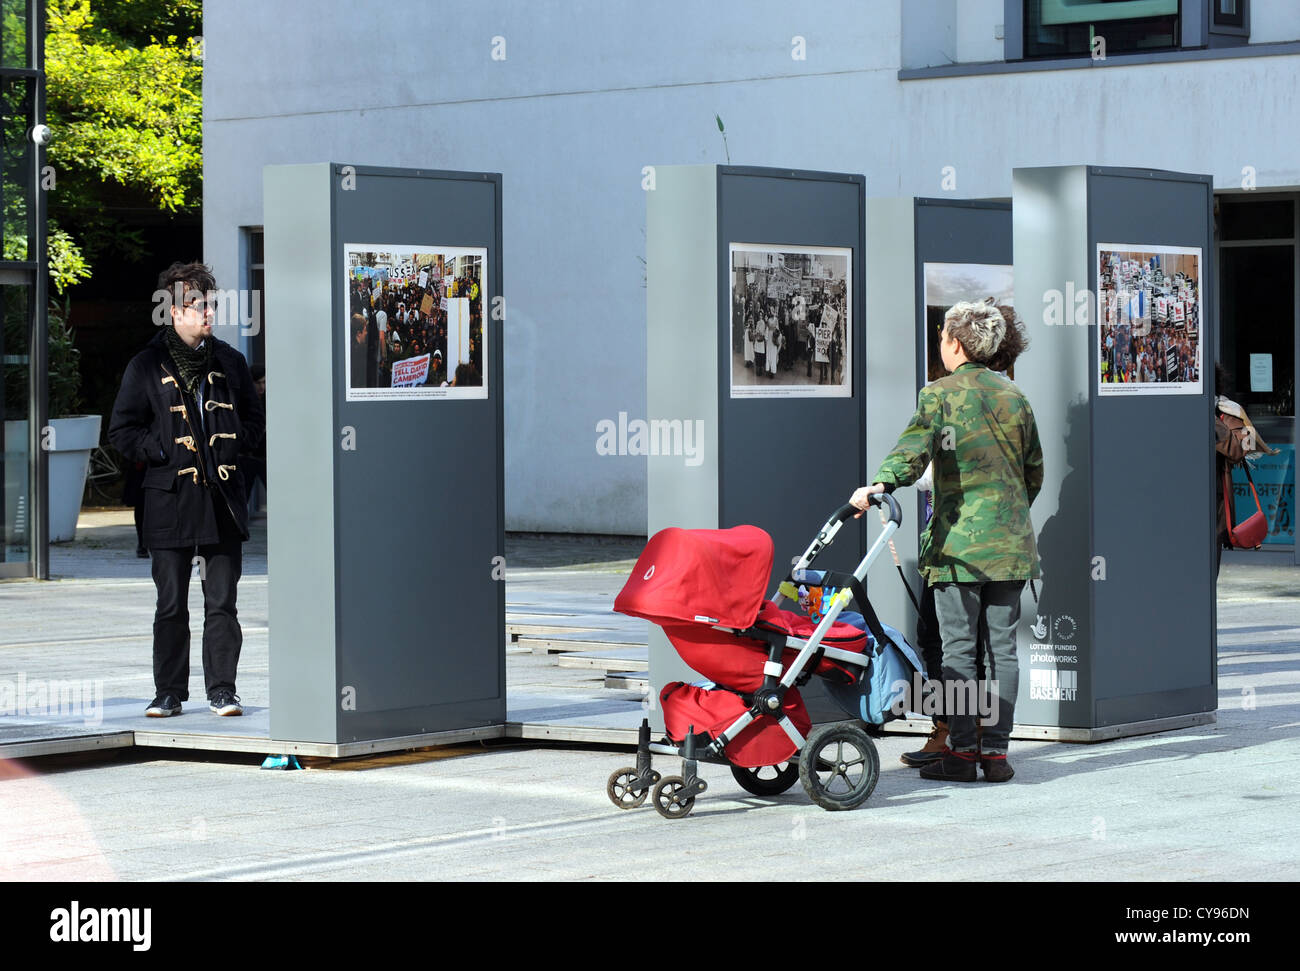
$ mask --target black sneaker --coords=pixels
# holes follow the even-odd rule
[[[955,782],[975,782],[977,778],[977,752],[957,752],[950,750],[938,761],[920,768],[920,777],[929,780]]]
[[[169,693],[164,693],[158,695],[146,710],[146,717],[168,717],[179,715],[182,710],[181,702],[173,695]]]
[[[229,690],[219,689],[210,699],[210,711],[220,716],[241,716],[243,712],[239,697]]]

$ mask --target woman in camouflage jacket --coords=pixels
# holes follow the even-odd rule
[[[934,513],[921,543],[920,568],[933,590],[942,637],[945,700],[956,701],[949,714],[949,749],[942,759],[921,769],[922,778],[974,782],[981,764],[987,781],[1005,781],[1015,774],[1005,759],[1019,680],[1015,638],[1024,581],[1039,577],[1038,557],[1029,507],[1043,484],[1042,452],[1032,409],[1018,387],[987,368],[1007,329],[1000,311],[988,303],[958,303],[946,313],[941,345],[942,360],[950,374],[921,389],[916,413],[869,486],[856,490],[849,502],[865,510],[869,496],[915,482],[931,461],[934,465]],[[976,687],[976,643],[981,622],[988,633],[986,660],[996,724],[988,707],[981,741],[975,727],[982,698]]]

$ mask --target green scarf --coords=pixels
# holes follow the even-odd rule
[[[197,348],[190,348],[177,334],[173,326],[167,326],[164,331],[164,339],[168,350],[179,371],[180,378],[187,392],[193,394],[200,380],[210,368],[212,359],[213,343],[212,339],[207,339]]]

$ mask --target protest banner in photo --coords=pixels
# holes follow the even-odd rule
[[[343,331],[346,401],[486,398],[487,328],[485,320],[487,249],[480,247],[349,243],[343,247],[344,311]],[[458,286],[466,295],[456,314],[454,340],[449,333],[447,289]]]
[[[392,368],[391,387],[395,388],[410,387],[424,384],[428,374],[431,355],[426,353],[418,357],[401,360],[394,363]]]
[[[853,297],[849,248],[733,243],[729,245],[731,293],[730,331],[732,354],[730,397],[850,397],[852,392]]]
[[[1199,322],[1203,313],[1200,279],[1202,251],[1198,248],[1155,245],[1098,243],[1096,254],[1098,302],[1104,309],[1098,329],[1098,393],[1104,395],[1154,394],[1200,394],[1203,388],[1203,350],[1199,341]],[[1118,312],[1109,311],[1114,303]]]

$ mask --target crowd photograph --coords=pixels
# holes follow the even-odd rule
[[[852,395],[852,289],[849,269],[850,249],[822,247],[783,247],[732,243],[730,248],[731,302],[732,397],[820,396],[845,397]]]
[[[1199,279],[1200,249],[1166,247],[1132,247],[1102,244],[1098,245],[1099,387],[1100,394],[1169,393],[1200,393],[1202,389],[1202,356],[1200,340],[1201,298]]]
[[[347,294],[346,304],[348,355],[347,400],[392,398],[485,397],[483,308],[485,249],[409,248],[352,245],[345,247]]]

